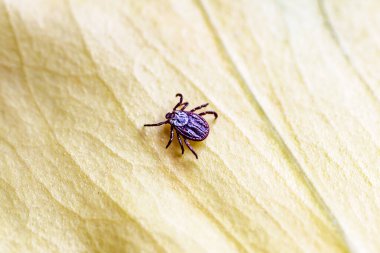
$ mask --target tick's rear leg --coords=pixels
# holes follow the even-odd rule
[[[173,139],[174,133],[174,127],[172,124],[170,132],[170,138],[168,144],[167,143],[166,147],[167,149],[170,145]]]
[[[184,149],[182,141],[178,132],[177,130],[176,132],[178,140],[179,143],[182,151],[182,154],[184,154]]]
[[[208,114],[213,114],[215,118],[215,120],[218,116],[218,114],[214,111],[206,111],[199,114],[201,116]]]
[[[208,103],[206,103],[201,105],[197,107],[196,107],[189,111],[192,112],[193,112],[200,109],[205,107],[208,106]]]
[[[190,144],[187,139],[184,139],[184,141],[187,146],[195,156],[196,158],[197,160],[198,158],[198,156]]]
[[[169,121],[167,120],[162,122],[151,124],[145,124],[143,125],[149,127],[158,126],[169,123]]]

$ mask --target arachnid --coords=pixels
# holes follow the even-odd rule
[[[189,111],[185,111],[185,108],[190,104],[187,102],[183,102],[183,98],[182,94],[177,94],[175,95],[181,99],[179,101],[173,109],[172,112],[168,112],[165,116],[167,120],[158,123],[152,124],[146,124],[143,126],[149,126],[149,127],[162,125],[167,124],[171,124],[170,138],[166,148],[169,147],[173,139],[174,134],[174,130],[176,130],[177,138],[182,150],[182,154],[184,154],[184,149],[180,135],[183,137],[184,141],[187,146],[195,156],[198,160],[198,156],[192,147],[187,140],[198,141],[205,140],[209,133],[209,126],[206,120],[201,116],[208,114],[213,114],[217,119],[218,115],[215,111],[205,111],[198,114],[194,112],[209,105],[207,103],[203,104]],[[178,110],[176,109],[181,106],[183,107]]]

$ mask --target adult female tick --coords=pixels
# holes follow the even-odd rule
[[[187,146],[195,156],[198,160],[198,156],[190,144],[188,140],[196,141],[200,141],[205,140],[209,133],[209,126],[206,120],[201,116],[208,114],[213,114],[216,120],[218,116],[217,112],[211,111],[205,111],[198,114],[194,112],[209,105],[207,103],[200,105],[189,111],[185,111],[186,107],[190,104],[187,102],[183,102],[183,95],[179,93],[175,96],[180,98],[179,102],[175,106],[172,111],[167,113],[165,117],[167,120],[158,123],[152,124],[145,124],[144,126],[152,127],[153,126],[158,126],[166,124],[171,124],[170,138],[166,148],[169,147],[173,140],[175,130],[177,135],[178,141],[181,147],[182,153],[184,155],[184,148],[182,143],[181,136]],[[176,109],[181,106],[183,107],[178,110]]]

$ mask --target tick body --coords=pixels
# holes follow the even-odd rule
[[[187,140],[197,141],[201,141],[207,138],[209,131],[209,126],[207,122],[202,116],[208,114],[214,115],[215,119],[219,116],[215,111],[206,111],[199,113],[194,112],[205,107],[208,106],[208,103],[200,105],[189,111],[185,111],[186,107],[190,104],[187,102],[183,102],[183,98],[182,94],[176,94],[176,96],[180,98],[180,100],[173,109],[172,112],[167,113],[165,121],[153,124],[146,124],[143,126],[158,126],[166,124],[171,124],[170,138],[166,148],[170,146],[174,136],[174,131],[176,131],[178,141],[181,147],[182,153],[184,153],[184,149],[181,137],[183,138],[186,145],[192,152],[198,160],[198,156]],[[182,106],[178,111],[177,108],[181,106]]]

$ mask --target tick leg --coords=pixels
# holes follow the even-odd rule
[[[143,125],[149,127],[158,126],[169,123],[169,121],[167,120],[162,122],[151,124],[145,124]]]
[[[174,132],[174,127],[172,124],[170,132],[170,138],[168,144],[167,143],[166,148],[168,148],[173,140]]]
[[[193,112],[200,109],[205,107],[208,106],[208,103],[206,103],[201,105],[197,107],[196,107],[189,112]]]
[[[176,97],[180,97],[180,100],[173,109],[173,111],[177,109],[177,107],[178,107],[182,104],[183,100],[183,95],[179,93],[178,94],[177,92]]]
[[[182,104],[183,106],[180,110],[182,111],[190,104],[187,102],[185,102]]]
[[[182,151],[182,154],[184,154],[184,149],[182,141],[178,132],[177,130],[176,132],[178,140],[179,143]]]
[[[213,114],[215,118],[215,120],[218,116],[218,114],[216,112],[212,111],[206,111],[199,114],[201,116],[208,114]]]
[[[187,146],[195,156],[196,158],[197,160],[198,158],[198,156],[190,144],[187,139],[184,139],[184,141]]]

